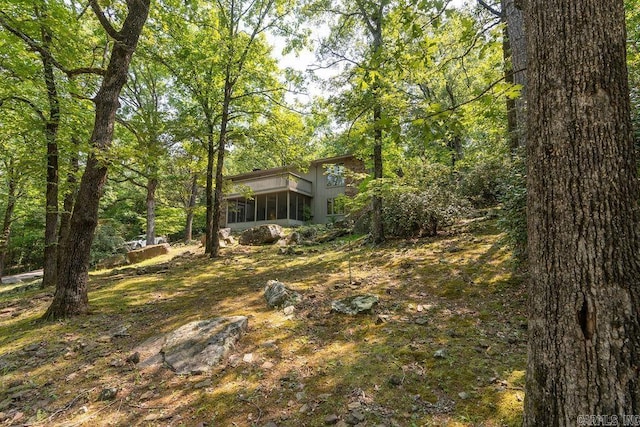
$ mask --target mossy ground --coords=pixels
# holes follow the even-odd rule
[[[436,238],[390,242],[374,248],[349,238],[315,247],[304,247],[304,255],[279,255],[277,247],[232,247],[224,249],[220,259],[207,259],[197,247],[175,247],[171,255],[145,262],[147,275],[132,268],[92,273],[90,288],[91,314],[59,322],[43,323],[38,320],[51,300],[51,291],[30,290],[20,293],[8,287],[0,290],[0,425],[118,426],[263,426],[272,421],[279,426],[321,426],[332,413],[345,420],[350,411],[359,411],[365,426],[515,426],[521,424],[526,345],[525,295],[521,278],[512,274],[509,254],[493,221],[482,219],[460,224]],[[192,320],[231,315],[247,315],[250,329],[225,365],[199,376],[178,376],[165,368],[141,370],[126,361],[135,345],[154,335],[172,330]],[[262,292],[268,279],[278,279],[304,295],[293,316],[267,309]],[[331,300],[357,293],[373,293],[381,298],[375,313],[354,318],[330,313]],[[117,388],[115,400],[97,400],[104,388]],[[111,337],[113,330],[126,327],[125,336]],[[170,259],[188,250],[194,254]],[[444,350],[444,357],[433,357],[437,350]],[[164,262],[168,269],[155,267]],[[242,359],[251,353],[251,362]]]

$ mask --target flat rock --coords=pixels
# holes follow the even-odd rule
[[[355,315],[363,313],[369,313],[372,311],[373,307],[377,305],[379,300],[377,296],[373,295],[357,295],[333,301],[331,305],[331,311],[351,315]]]
[[[268,306],[272,308],[284,306],[285,308],[293,305],[301,299],[300,294],[288,288],[281,282],[274,280],[269,280],[265,287],[264,296]]]
[[[153,337],[149,339],[133,350],[140,354],[141,361],[139,365],[141,368],[165,364],[172,370],[179,374],[200,373],[209,371],[212,367],[220,363],[227,355],[247,329],[249,320],[244,316],[237,316],[233,317],[223,317],[189,323],[169,333]]]

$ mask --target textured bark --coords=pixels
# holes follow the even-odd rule
[[[504,32],[505,71],[506,81],[522,86],[520,97],[516,99],[507,101],[509,140],[512,151],[526,147],[526,88],[527,84],[526,77],[527,62],[526,47],[526,38],[524,28],[524,19],[522,11],[516,7],[514,0],[502,0],[502,19],[506,24]]]
[[[148,178],[146,189],[147,189],[146,204],[146,217],[147,221],[146,228],[146,245],[155,245],[155,218],[156,220],[155,212],[156,202],[155,195],[158,184],[158,180],[156,177]]]
[[[72,212],[75,199],[77,195],[77,180],[76,175],[79,170],[79,159],[77,150],[80,143],[79,139],[75,136],[72,136],[72,142],[74,147],[74,152],[71,157],[66,181],[67,183],[67,191],[64,198],[63,205],[63,209],[60,215],[60,226],[58,234],[58,267],[60,266],[69,231]]]
[[[206,186],[205,190],[206,194],[206,218],[205,253],[210,254],[212,249],[211,244],[212,244],[213,224],[213,212],[214,198],[213,194],[214,188],[214,177],[215,149],[216,151],[213,132],[214,132],[213,120],[208,118],[209,123],[208,127],[207,144],[208,148],[207,159]]]
[[[215,189],[213,201],[212,216],[212,228],[209,236],[209,242],[211,250],[210,254],[211,258],[219,257],[220,241],[219,233],[221,214],[221,208],[223,196],[223,171],[225,151],[227,143],[228,133],[228,128],[230,117],[230,108],[233,89],[235,82],[230,75],[231,71],[228,67],[226,74],[224,96],[221,117],[221,124],[217,150],[217,155],[215,181]]]
[[[382,148],[383,143],[382,118],[382,108],[380,104],[380,93],[379,83],[375,80],[373,86],[373,95],[374,99],[373,112],[374,142],[373,153],[374,173],[373,180],[380,180],[383,176],[383,171]],[[372,200],[372,211],[371,236],[374,243],[384,243],[385,237],[382,214],[383,204],[382,197],[374,193]],[[383,5],[382,3],[376,12],[372,17],[370,29],[373,40],[372,48],[374,57],[380,57],[380,53],[383,45],[382,24]]]
[[[57,272],[58,230],[58,186],[59,182],[58,151],[57,138],[60,120],[60,103],[54,75],[54,67],[51,56],[47,54],[40,54],[43,65],[43,70],[45,85],[47,89],[47,94],[49,113],[45,126],[45,134],[47,150],[47,159],[46,205],[44,247],[44,270],[42,287],[54,286],[56,282]],[[41,29],[43,48],[48,54],[52,40],[52,33],[42,24]],[[36,7],[36,14],[41,18],[40,13]]]
[[[198,173],[193,173],[187,209],[186,223],[185,230],[185,243],[189,243],[193,238],[193,226],[194,210],[196,206],[197,199],[198,183]]]
[[[524,426],[579,426],[579,415],[628,415],[640,413],[639,365],[640,357],[640,237],[638,233],[638,195],[634,149],[631,133],[625,50],[625,21],[622,1],[580,0],[527,0],[525,9],[528,49],[528,133],[527,157],[529,285],[529,339]]]
[[[118,39],[113,45],[108,66],[99,90],[95,97],[95,118],[91,141],[93,149],[87,160],[86,168],[82,177],[71,221],[69,235],[58,273],[57,285],[53,301],[43,317],[47,319],[55,319],[85,313],[89,310],[87,288],[90,251],[95,229],[97,225],[99,201],[107,173],[107,165],[101,155],[111,146],[119,95],[125,83],[130,62],[149,11],[150,0],[127,0],[128,14],[120,31],[116,31],[106,21],[95,0],[91,0],[91,5],[108,33]]]

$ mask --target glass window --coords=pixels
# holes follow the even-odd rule
[[[345,186],[345,180],[344,175],[345,169],[343,164],[337,164],[333,165],[329,165],[326,167],[327,183],[327,187]]]
[[[233,199],[227,201],[227,223],[235,223],[236,221],[236,208],[237,200]]]
[[[327,199],[327,215],[339,215],[344,214],[344,208],[341,203],[335,200],[337,199],[329,198],[331,199]]]
[[[257,209],[257,221],[264,221],[266,218],[266,197],[265,195],[261,195],[256,197]]]
[[[281,192],[277,194],[277,219],[286,219],[287,217],[287,204],[288,206],[287,200],[288,200],[287,196],[287,192]]]
[[[293,192],[289,193],[289,218],[292,219],[296,220],[297,218],[297,203],[298,197],[297,193]]]
[[[247,199],[246,202],[246,220],[247,222],[251,222],[255,221],[255,199]]]
[[[272,195],[266,195],[266,204],[267,216],[267,220],[271,221],[276,219],[276,206],[277,198],[275,194],[270,194]]]

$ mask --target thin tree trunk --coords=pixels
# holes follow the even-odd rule
[[[43,318],[48,319],[55,319],[85,313],[89,310],[87,287],[91,245],[93,241],[94,232],[97,225],[99,201],[107,174],[107,165],[101,154],[111,145],[119,95],[125,83],[130,62],[149,11],[150,0],[132,0],[127,2],[129,12],[120,31],[115,31],[106,21],[95,0],[91,0],[91,5],[109,34],[119,39],[113,46],[108,66],[100,88],[95,97],[96,114],[91,140],[93,149],[87,160],[85,171],[82,177],[71,221],[68,241],[58,274],[58,279],[54,298]]]
[[[221,211],[223,192],[223,171],[225,151],[227,143],[227,138],[229,118],[229,114],[233,85],[230,74],[230,70],[228,68],[225,80],[225,87],[221,118],[221,123],[220,134],[217,149],[217,157],[215,181],[215,190],[213,207],[212,226],[212,231],[210,236],[211,258],[219,257],[220,241],[218,232],[220,227]]]
[[[158,179],[156,177],[148,178],[146,189],[147,189],[146,206],[146,217],[147,221],[146,228],[146,244],[151,245],[155,244],[155,221],[156,217],[155,213],[156,203],[155,194],[157,187],[158,183]]]
[[[374,103],[373,110],[374,142],[373,152],[374,172],[374,180],[380,180],[383,176],[383,169],[382,148],[383,142],[382,119],[382,108],[380,104],[379,82],[375,80],[373,86]],[[371,236],[374,243],[382,243],[385,239],[383,220],[382,214],[383,202],[382,198],[377,192],[376,187],[372,199],[372,211]],[[374,57],[379,58],[383,46],[382,33],[382,5],[373,17],[372,21],[374,25],[372,29],[373,47]]]
[[[517,6],[515,0],[502,0],[502,19],[506,23],[503,40],[505,61],[505,74],[507,82],[521,86],[521,92],[518,98],[507,101],[508,123],[510,148],[514,153],[517,149],[526,147],[526,128],[527,124],[526,109],[526,91],[527,83],[526,72],[527,66],[526,43],[526,35],[524,29],[524,20],[522,11]]]
[[[57,274],[58,226],[58,152],[57,137],[60,119],[60,106],[52,62],[50,56],[42,54],[41,58],[43,65],[44,79],[47,90],[47,95],[49,107],[49,117],[45,126],[45,134],[47,149],[47,168],[45,230],[44,243],[44,271],[42,287],[55,286]],[[41,29],[44,49],[49,52],[52,39],[50,31],[42,24]]]
[[[529,288],[529,337],[524,426],[561,426],[586,425],[588,415],[617,416],[621,426],[625,415],[640,414],[640,250],[638,194],[634,148],[631,132],[625,49],[626,39],[623,0],[527,0],[525,9],[528,49],[528,138],[527,157]]]
[[[197,182],[198,178],[198,174],[194,172],[192,179],[188,204],[187,209],[187,214],[185,232],[185,243],[189,243],[193,238],[193,225],[194,211],[196,206],[197,198],[198,183]]]
[[[79,169],[79,164],[78,149],[80,142],[76,136],[72,136],[72,143],[75,148],[70,160],[69,171],[67,175],[67,191],[64,198],[63,205],[63,210],[60,216],[60,226],[58,234],[58,268],[61,263],[61,259],[68,236],[73,206],[77,193],[77,180],[76,175]]]
[[[205,253],[211,253],[212,249],[213,218],[214,200],[213,194],[214,188],[214,179],[213,174],[215,158],[215,145],[213,133],[213,121],[209,120],[207,140],[208,151],[207,156],[206,188],[206,223],[205,246]]]

